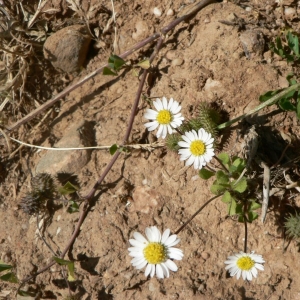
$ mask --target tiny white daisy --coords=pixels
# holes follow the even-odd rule
[[[147,265],[145,272],[146,278],[149,274],[152,278],[155,274],[159,278],[169,277],[169,270],[176,272],[178,269],[175,263],[170,259],[181,260],[183,256],[182,250],[173,247],[181,241],[175,234],[170,236],[170,229],[166,229],[162,235],[158,228],[156,226],[146,227],[145,231],[147,239],[139,232],[134,232],[133,236],[136,239],[130,239],[129,242],[133,247],[128,248],[130,256],[134,257],[131,261],[132,265],[138,269],[142,269]]]
[[[258,273],[257,269],[264,271],[264,266],[261,264],[265,262],[262,256],[257,254],[256,253],[255,255],[253,250],[250,254],[245,253],[241,251],[240,253],[237,253],[232,256],[229,256],[225,262],[226,266],[225,269],[229,271],[229,272],[232,277],[236,275],[237,279],[238,279],[242,276],[243,280],[246,280],[251,281],[254,276],[256,278]]]
[[[162,101],[158,98],[152,102],[157,111],[151,109],[147,109],[144,118],[148,119],[153,121],[144,124],[150,132],[159,127],[156,135],[158,139],[160,136],[164,139],[166,137],[167,133],[172,134],[173,132],[173,128],[179,127],[184,119],[181,115],[180,111],[181,107],[177,101],[174,101],[172,97],[168,103],[167,99],[163,96]]]
[[[204,166],[211,160],[214,155],[213,143],[214,139],[211,134],[207,132],[202,128],[198,130],[198,133],[194,130],[185,133],[182,137],[183,141],[178,142],[178,145],[183,148],[178,151],[181,156],[180,161],[187,160],[185,164],[187,166],[194,164],[194,169],[200,169]]]

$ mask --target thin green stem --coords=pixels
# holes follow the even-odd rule
[[[246,117],[251,115],[257,112],[267,106],[274,104],[278,101],[283,97],[290,93],[290,92],[298,90],[300,86],[300,82],[296,84],[291,86],[285,89],[281,92],[274,96],[268,100],[264,102],[252,110],[245,114],[238,117],[234,119],[219,125],[217,128],[218,130],[223,129],[245,118]]]
[[[177,234],[185,228],[199,213],[211,202],[219,197],[223,195],[224,194],[220,194],[220,195],[215,196],[210,199],[197,210],[188,220],[189,221],[186,221],[176,232],[175,230],[175,234]]]
[[[247,238],[248,234],[247,223],[248,219],[247,221],[246,211],[247,213],[247,201],[246,199],[244,206],[244,212],[243,210],[244,217],[244,221],[245,233],[244,248],[244,253],[247,253]]]
[[[219,158],[216,156],[213,157],[218,161],[218,162],[227,174],[229,171]]]

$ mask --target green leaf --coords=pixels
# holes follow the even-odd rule
[[[289,73],[286,77],[286,78],[288,82],[290,87],[291,86],[297,84],[297,82],[294,78],[293,79],[294,75],[293,73]]]
[[[113,68],[111,68],[117,71],[120,70],[122,66],[126,63],[122,58],[116,55],[111,55],[109,58],[108,62],[110,65],[113,64]]]
[[[0,272],[14,268],[10,265],[6,264],[0,260]]]
[[[111,146],[109,150],[110,154],[112,155],[116,154],[114,153],[118,150],[118,146],[119,145],[115,144]]]
[[[23,290],[19,290],[18,293],[18,295],[26,297],[33,296],[33,297],[36,295],[30,295],[33,294]]]
[[[138,77],[139,75],[139,69],[135,68],[132,68],[132,74],[134,77]]]
[[[218,195],[219,195],[225,192],[228,187],[226,186],[217,184],[215,180],[215,183],[212,185],[211,185],[210,189],[213,194]]]
[[[229,155],[226,153],[220,153],[218,156],[218,157],[224,165],[227,165],[230,161]]]
[[[59,258],[60,257],[53,257],[54,260],[60,265],[66,265],[68,270],[68,281],[73,281],[77,280],[75,278],[75,272],[74,274],[75,269],[74,262],[73,262]]]
[[[219,184],[228,184],[229,182],[229,176],[222,171],[220,170],[216,172],[216,177],[218,185]]]
[[[70,202],[69,200],[69,206],[67,210],[68,213],[72,213],[79,212],[79,206],[76,202],[71,200]]]
[[[236,215],[236,210],[237,204],[234,198],[232,196],[231,199],[232,200],[231,203],[228,204],[228,212],[229,216]]]
[[[137,66],[141,67],[143,69],[149,69],[151,65],[150,66],[150,61],[147,59],[148,60],[144,60],[138,63]]]
[[[238,222],[243,223],[244,223],[244,216],[242,215],[241,214],[238,218]]]
[[[299,118],[300,120],[300,100],[298,99],[296,112],[298,120]]]
[[[215,173],[204,168],[202,168],[199,172],[200,179],[201,178],[206,180],[212,177]]]
[[[245,160],[238,157],[234,158],[234,160],[232,164],[232,166],[236,167],[236,171],[239,173],[241,173],[244,169],[246,165],[246,161]]]
[[[296,111],[296,109],[295,105],[292,104],[289,98],[283,97],[285,98],[280,99],[278,103],[279,107],[283,110],[288,111]]]
[[[264,102],[268,100],[283,90],[281,89],[273,91],[269,91],[259,97],[259,101],[262,102]]]
[[[55,257],[54,255],[53,260],[56,260],[54,261],[60,265],[69,265],[67,264],[71,263],[71,261],[65,260],[61,258],[57,257]]]
[[[255,200],[252,200],[249,208],[249,211],[252,211],[260,208],[263,206],[259,203],[255,202]]]
[[[118,74],[111,69],[107,67],[104,67],[103,71],[103,75],[110,75],[117,76]]]
[[[299,42],[298,37],[294,35],[289,31],[287,34],[286,39],[287,37],[288,45],[295,54],[297,56],[299,56]]]
[[[227,191],[225,191],[221,199],[222,202],[226,203],[230,203],[232,200],[231,194]]]
[[[237,167],[233,165],[230,165],[229,168],[229,173],[232,174],[236,172],[237,172]]]
[[[251,223],[256,219],[258,218],[258,214],[256,212],[250,211],[248,213],[248,219],[249,223]]]
[[[18,280],[16,276],[12,273],[7,273],[5,274],[1,276],[0,275],[0,280],[9,282],[14,283],[18,283]]]
[[[68,181],[63,187],[59,187],[58,190],[61,195],[66,195],[71,194],[79,190],[79,187],[76,186],[72,184]]]
[[[75,281],[76,281],[75,274],[75,269],[74,262],[73,262],[69,264],[68,265],[68,281],[72,282]]]
[[[242,177],[238,182],[234,181],[232,182],[231,186],[233,190],[239,193],[243,193],[247,188],[247,179],[244,177]]]

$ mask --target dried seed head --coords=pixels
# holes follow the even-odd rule
[[[166,140],[166,146],[171,150],[176,152],[178,151],[180,147],[179,148],[178,143],[181,139],[180,135],[178,134],[170,134],[172,135],[167,135]]]
[[[286,221],[284,225],[285,226],[287,235],[291,238],[298,239],[300,238],[300,215],[297,214],[297,212],[294,216],[290,214],[290,216],[286,218]]]
[[[55,183],[53,178],[50,174],[46,173],[40,173],[33,177],[31,181],[32,191],[33,193],[38,195],[41,197],[49,199],[53,197],[53,195],[56,190]]]
[[[23,197],[19,205],[19,208],[23,210],[26,213],[30,215],[36,214],[37,213],[42,209],[43,205],[43,201],[41,201],[39,195],[37,195],[33,193],[30,193]]]

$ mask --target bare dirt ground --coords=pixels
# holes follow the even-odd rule
[[[299,248],[295,241],[287,242],[284,238],[283,222],[289,211],[287,207],[300,208],[300,199],[296,189],[284,190],[281,197],[272,197],[265,224],[258,219],[248,226],[248,249],[262,255],[265,260],[265,271],[259,273],[258,278],[250,282],[231,278],[225,268],[224,262],[231,253],[242,251],[245,236],[243,224],[228,216],[226,205],[217,199],[206,207],[179,235],[181,241],[179,246],[184,252],[184,259],[176,263],[180,269],[166,280],[146,279],[144,274],[131,266],[127,248],[134,231],[144,232],[145,227],[156,225],[162,230],[168,228],[174,232],[203,204],[212,196],[209,189],[211,182],[200,179],[195,169],[184,167],[178,156],[162,147],[151,151],[135,150],[127,154],[122,154],[105,179],[105,186],[95,194],[94,205],[88,214],[74,243],[64,259],[75,261],[76,281],[69,284],[72,292],[82,299],[300,299]],[[297,70],[270,51],[269,44],[287,26],[299,31],[299,7],[296,1],[283,1],[286,6],[280,6],[281,1],[252,0],[246,1],[225,1],[208,5],[189,21],[178,25],[166,38],[165,43],[153,63],[153,69],[143,93],[149,97],[172,97],[181,103],[183,116],[193,117],[201,100],[214,103],[232,119],[259,105],[258,97],[267,91],[287,87],[285,77],[292,71],[297,74]],[[17,207],[21,199],[30,189],[30,180],[37,172],[67,172],[77,175],[80,195],[87,195],[112,157],[107,150],[78,151],[62,165],[62,157],[54,163],[55,157],[45,159],[47,151],[24,147],[18,149],[19,145],[11,142],[11,152],[2,137],[0,169],[0,259],[13,266],[19,281],[48,265],[54,255],[37,234],[36,216],[30,217]],[[98,75],[72,92],[43,114],[13,132],[11,136],[28,143],[51,147],[64,137],[64,146],[77,146],[110,145],[121,142],[126,130],[133,101],[138,88],[139,78],[133,76],[131,71],[122,71],[118,77],[106,77]],[[54,68],[43,56],[42,50],[33,44],[34,56],[28,60],[25,85],[14,90],[16,101],[22,87],[22,102],[16,103],[12,98],[3,110],[8,119],[9,126],[65,88],[106,63],[114,43],[114,23],[102,34],[112,15],[111,1],[84,1],[76,13],[66,1],[54,0],[48,2],[38,20],[48,24],[48,35],[70,25],[83,25],[87,21],[93,34],[99,28],[99,38],[92,38],[87,51],[87,57],[80,72],[66,73]],[[166,25],[194,1],[157,1],[114,1],[118,36],[116,54],[120,54]],[[286,146],[281,135],[289,135],[299,141],[299,122],[295,114],[280,111],[274,106],[263,110],[259,115],[222,132],[220,138],[222,142],[217,152],[224,151],[233,155],[240,155],[243,139],[237,132],[254,124],[261,126],[258,132],[272,137],[279,136],[280,143]],[[42,233],[45,239],[56,253],[60,253],[66,246],[78,221],[79,213],[68,214],[66,206],[57,201],[39,218],[44,220]],[[33,292],[37,297],[20,299],[64,299],[70,293],[59,266],[55,265],[26,283],[23,289]],[[157,138],[145,128],[143,115],[149,103],[142,99],[136,116],[129,142],[139,144],[155,142]],[[263,138],[261,150],[273,165],[281,154],[268,139]],[[0,296],[4,299],[16,299],[17,284],[0,282]],[[132,64],[152,54],[154,43],[129,56]],[[260,33],[254,37],[262,40],[245,49],[241,41],[252,39],[254,31]],[[34,6],[23,0],[24,9],[37,9],[38,0]],[[291,146],[289,154],[296,157],[299,147]],[[162,13],[161,17],[153,14],[153,7],[158,7]],[[297,182],[297,164],[291,172]],[[78,129],[85,131],[78,139]],[[287,8],[294,9],[294,16]]]

